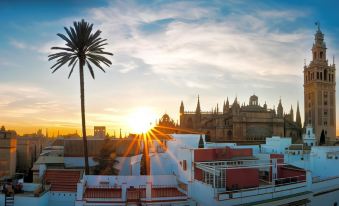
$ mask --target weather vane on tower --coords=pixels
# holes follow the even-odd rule
[[[319,31],[320,29],[320,22],[318,21],[316,21],[315,24],[318,28]]]

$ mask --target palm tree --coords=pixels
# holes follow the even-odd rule
[[[85,111],[84,84],[84,68],[87,64],[87,66],[93,79],[95,78],[93,69],[91,64],[93,64],[104,72],[105,72],[101,64],[102,63],[109,67],[112,64],[111,61],[104,57],[103,55],[114,55],[111,53],[103,51],[105,45],[107,45],[106,40],[99,37],[101,33],[101,31],[92,32],[93,24],[89,24],[84,20],[73,23],[74,27],[70,27],[69,29],[65,27],[64,28],[68,36],[58,33],[57,35],[65,41],[65,47],[53,47],[50,49],[63,50],[63,51],[49,55],[49,61],[57,58],[57,62],[50,68],[53,69],[52,74],[56,71],[62,66],[68,63],[68,67],[71,67],[68,77],[69,79],[74,69],[77,62],[79,66],[80,83],[81,103],[82,131],[83,139],[84,152],[85,164],[85,173],[89,175],[89,172],[87,142],[86,132]]]

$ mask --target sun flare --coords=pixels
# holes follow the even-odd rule
[[[132,133],[141,134],[141,133],[145,133],[151,129],[154,125],[154,121],[156,120],[156,113],[150,108],[142,107],[144,108],[138,108],[131,113],[128,118],[128,124],[130,128]]]

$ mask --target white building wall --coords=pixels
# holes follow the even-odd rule
[[[55,192],[51,191],[50,193],[49,191],[49,199],[48,206],[74,206],[76,199],[76,192]]]
[[[168,146],[171,145],[180,145],[181,147],[190,148],[198,148],[199,144],[200,136],[200,134],[171,134],[171,136],[175,139],[171,141],[168,141]],[[204,142],[204,145],[206,145],[205,140],[205,135],[202,135],[202,138]]]
[[[4,205],[5,203],[5,195],[1,193],[0,194],[0,205]]]
[[[209,185],[199,181],[193,181],[191,187],[191,193],[190,191],[191,198],[198,202],[197,206],[216,205],[216,203],[217,203],[214,198],[214,192],[213,188]]]
[[[84,157],[64,157],[64,162],[65,168],[83,168],[84,166]],[[93,157],[90,157],[88,158],[89,162],[89,166],[92,167],[97,165],[98,163],[95,161],[94,161]]]
[[[329,177],[338,176],[339,176],[339,146],[317,146],[311,148],[310,159],[310,168],[312,172],[312,177],[317,177],[321,179]],[[336,152],[336,155],[332,155],[335,154]]]
[[[193,180],[193,174],[194,170],[193,166],[194,158],[194,150],[192,149],[182,148],[178,148],[176,152],[177,158],[176,157],[177,163],[177,172],[176,174],[179,180],[184,183],[188,184],[188,180],[189,181]],[[186,162],[186,171],[184,167],[184,166],[184,162]]]
[[[294,154],[296,155],[290,154],[285,154],[284,157],[284,161],[289,164],[293,165],[297,167],[302,168],[306,170],[310,170],[310,154]]]
[[[205,148],[219,148],[230,147],[234,147],[238,145],[235,143],[220,143],[208,142],[206,143],[205,144]]]
[[[141,185],[146,185],[146,181],[151,181],[153,185],[177,185],[176,177],[173,175],[168,175],[146,176],[105,176],[86,175],[84,178],[86,182],[88,187],[97,187],[99,186],[99,182],[109,182],[109,186],[113,187],[116,186],[120,186],[124,183],[126,183],[126,186],[129,187],[131,186],[138,187]]]
[[[49,192],[46,192],[46,193],[39,197],[30,196],[16,195],[14,199],[14,206],[31,206],[35,205],[40,206],[50,206],[49,201]]]
[[[264,153],[271,153],[280,154],[284,154],[286,148],[288,148],[292,143],[292,139],[288,137],[284,137],[274,136],[270,138],[266,138],[266,144],[262,144],[261,147],[261,152]]]
[[[339,177],[335,177],[337,178],[329,178],[325,180],[314,181],[312,185],[313,196],[311,204],[313,206],[324,205],[334,205],[336,202],[339,206]]]
[[[176,169],[175,169],[177,166],[176,162],[170,157],[169,153],[165,152],[167,153],[154,153],[150,155],[150,160],[151,164],[149,165],[151,166],[150,171],[151,169],[151,175],[168,175],[173,174]]]
[[[136,176],[140,175],[140,173],[141,159],[142,155],[135,155],[137,156],[133,156],[132,155],[130,164],[131,168],[131,173],[132,171],[131,175]]]

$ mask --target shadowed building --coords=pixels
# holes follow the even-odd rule
[[[17,142],[16,137],[16,132],[12,131],[6,131],[4,127],[3,126],[0,130],[0,180],[4,177],[11,177],[15,175],[16,167],[16,146]]]
[[[252,95],[249,100],[249,105],[240,105],[236,97],[232,105],[230,105],[228,99],[224,103],[222,112],[219,112],[219,108],[217,106],[209,112],[202,112],[200,106],[200,100],[198,96],[197,106],[195,111],[185,111],[183,102],[181,102],[180,111],[180,127],[184,129],[192,129],[206,133],[211,137],[211,141],[264,141],[266,137],[275,136],[290,136],[295,141],[299,141],[301,136],[301,127],[299,105],[297,109],[297,118],[298,122],[294,121],[294,115],[292,107],[289,114],[284,114],[282,104],[280,99],[276,112],[275,109],[268,109],[266,103],[262,106],[259,104],[257,95]]]
[[[106,127],[104,126],[94,126],[94,137],[99,138],[105,138],[106,136]]]
[[[324,41],[324,36],[319,27],[315,35],[315,41],[312,48],[312,52],[313,56],[312,60],[309,64],[304,66],[304,95],[305,117],[305,125],[310,124],[314,129],[316,140],[318,143],[322,132],[324,132],[326,141],[334,141],[336,137],[336,105],[335,88],[336,84],[335,65],[333,60],[333,64],[329,65],[326,55],[326,45]]]

